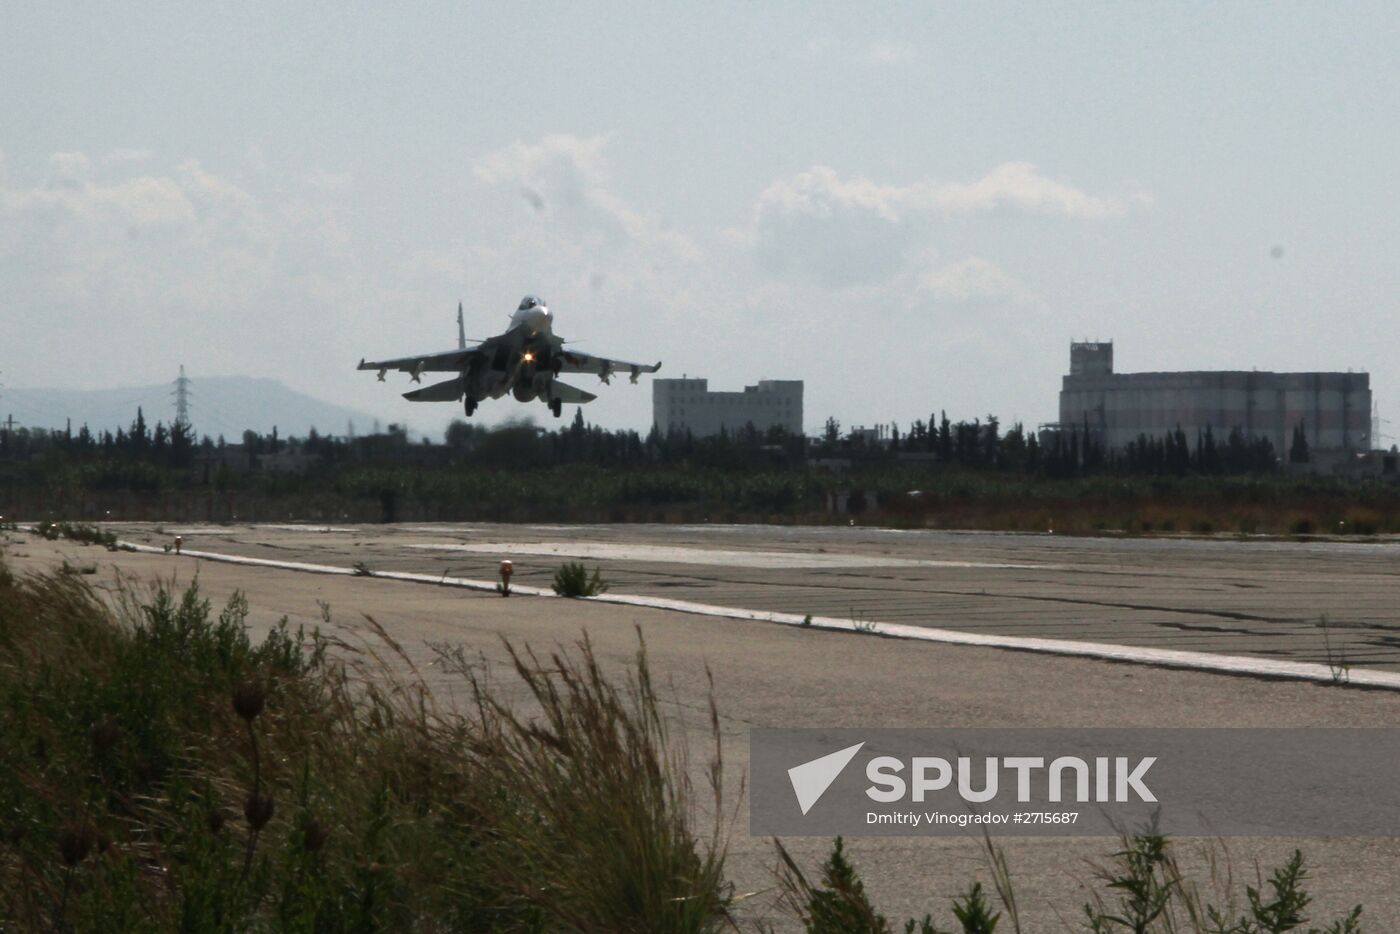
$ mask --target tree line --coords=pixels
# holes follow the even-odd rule
[[[191,464],[196,445],[194,432],[188,424],[177,421],[169,425],[159,422],[152,428],[146,420],[142,409],[138,407],[135,419],[129,427],[93,432],[85,423],[75,433],[70,423],[65,429],[55,430],[20,428],[0,430],[0,460],[23,460],[58,452],[80,461],[119,460],[148,463],[164,467],[186,467]]]
[[[1267,437],[1249,437],[1237,426],[1220,443],[1209,426],[1191,440],[1180,426],[1161,436],[1140,435],[1119,451],[1108,449],[1088,423],[1047,430],[1042,437],[1017,423],[1003,433],[997,416],[952,423],[944,411],[926,421],[916,420],[904,434],[893,423],[873,441],[869,430],[853,430],[843,435],[839,421],[828,417],[822,435],[812,443],[811,451],[816,458],[845,457],[866,461],[916,459],[923,455],[936,464],[954,466],[973,471],[992,471],[1059,478],[1117,474],[1156,476],[1268,474],[1281,468],[1281,460]],[[1295,429],[1288,460],[1304,464],[1309,458],[1305,429],[1301,424]]]
[[[488,427],[457,420],[448,425],[442,443],[410,443],[405,428],[392,424],[386,432],[357,437],[322,435],[312,429],[305,438],[283,438],[275,427],[269,435],[245,430],[233,456],[225,439],[197,438],[187,423],[149,425],[141,408],[129,426],[95,432],[87,428],[0,430],[0,462],[11,465],[8,477],[17,480],[15,465],[28,465],[41,472],[66,467],[103,468],[106,488],[131,480],[137,468],[196,475],[194,483],[265,468],[269,456],[293,453],[301,457],[300,471],[331,471],[349,465],[533,469],[581,464],[605,468],[680,466],[722,470],[878,469],[897,465],[1061,478],[1116,474],[1154,476],[1267,474],[1279,470],[1281,459],[1267,438],[1249,437],[1236,427],[1219,440],[1210,427],[1189,438],[1180,427],[1159,437],[1140,436],[1121,450],[1108,450],[1088,423],[1038,434],[1017,423],[1005,432],[996,416],[954,422],[942,411],[903,430],[895,423],[878,430],[842,430],[839,422],[829,417],[820,436],[808,438],[774,427],[761,430],[752,424],[704,438],[685,432],[614,430],[587,423],[580,407],[569,425],[550,430],[524,420]],[[1301,425],[1295,429],[1288,460],[1308,461],[1306,433]]]

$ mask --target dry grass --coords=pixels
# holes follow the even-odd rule
[[[511,646],[512,667],[537,715],[525,717],[500,700],[487,670],[447,654],[474,701],[467,711],[442,710],[388,634],[372,646],[277,628],[257,645],[246,637],[247,604],[238,596],[216,615],[197,589],[118,587],[108,600],[81,576],[63,573],[18,578],[0,564],[0,741],[10,753],[0,761],[0,928],[39,929],[602,931],[703,931],[729,925],[721,839],[697,839],[680,744],[660,716],[643,652],[620,684],[603,676],[588,642],[542,659]]]

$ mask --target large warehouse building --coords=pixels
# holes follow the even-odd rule
[[[742,392],[708,391],[708,380],[697,378],[657,379],[652,380],[654,425],[661,434],[689,432],[697,438],[719,434],[722,427],[732,434],[751,423],[762,432],[775,425],[797,436],[803,432],[803,382],[799,380],[760,380],[757,385],[745,387]]]
[[[1059,407],[1060,425],[1064,431],[1085,426],[1109,449],[1121,449],[1141,435],[1158,438],[1180,427],[1191,442],[1208,427],[1221,441],[1237,426],[1249,437],[1267,437],[1280,455],[1287,455],[1295,427],[1302,424],[1310,449],[1360,451],[1371,448],[1371,396],[1368,373],[1221,371],[1114,373],[1112,342],[1072,342],[1070,373],[1063,378]]]

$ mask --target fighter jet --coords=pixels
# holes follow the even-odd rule
[[[641,373],[657,373],[662,363],[645,365],[601,357],[566,348],[565,341],[552,332],[552,314],[542,299],[529,294],[523,298],[504,333],[474,344],[467,343],[461,303],[458,309],[458,349],[380,361],[361,360],[357,369],[378,371],[378,380],[383,381],[388,370],[410,373],[412,380],[421,384],[422,373],[451,372],[453,378],[402,394],[410,401],[464,401],[465,415],[472,416],[481,400],[499,398],[509,392],[521,403],[540,398],[558,418],[565,403],[582,404],[594,400],[596,395],[559,381],[558,377],[565,373],[587,373],[597,375],[607,385],[615,373],[626,372],[634,384]]]

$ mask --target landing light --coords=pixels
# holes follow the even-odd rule
[[[523,355],[524,362],[533,362],[535,355],[531,352],[526,351]]]

